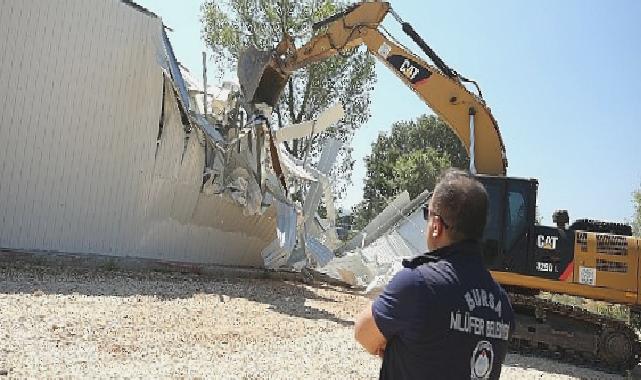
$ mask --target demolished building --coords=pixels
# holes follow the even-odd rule
[[[292,217],[292,211],[266,191],[262,178],[274,176],[265,161],[263,136],[256,136],[254,125],[229,127],[230,116],[238,89],[231,86],[221,88],[215,99],[211,117],[204,117],[202,101],[197,105],[198,83],[185,81],[160,18],[130,1],[111,0],[94,3],[78,0],[60,3],[41,0],[5,3],[0,18],[3,32],[0,41],[0,145],[0,176],[0,248],[14,250],[104,254],[200,263],[246,266],[264,266],[262,251],[278,238],[276,212],[279,207]],[[311,172],[289,159],[289,169],[315,182],[319,179]]]
[[[425,236],[425,223],[421,206],[427,202],[432,193],[427,190],[412,200],[406,190],[390,202],[388,206],[361,231],[336,251],[337,257],[319,270],[352,285],[366,288],[366,293],[373,295],[378,293],[395,273],[402,269],[402,260],[420,255],[428,251]]]
[[[74,0],[62,3],[43,0],[5,2],[0,17],[0,163],[0,249],[100,254],[226,265],[263,266],[261,252],[276,236],[276,206],[268,205],[259,213],[250,213],[231,198],[203,191],[204,174],[215,169],[215,161],[208,155],[223,138],[205,126],[198,125],[188,91],[160,18],[131,2],[114,0],[95,2]]]
[[[0,178],[0,249],[8,250],[128,256],[177,262],[275,268],[315,268],[357,286],[380,280],[396,259],[383,252],[389,249],[400,255],[420,253],[422,248],[406,241],[416,239],[416,232],[402,226],[415,219],[415,206],[425,199],[410,201],[406,193],[347,245],[338,240],[334,226],[335,215],[329,175],[342,143],[328,137],[316,164],[289,155],[283,142],[320,133],[343,117],[343,107],[337,103],[314,120],[276,130],[269,125],[270,106],[247,103],[238,84],[230,83],[205,89],[177,60],[160,17],[128,0],[110,0],[97,3],[75,0],[63,3],[37,0],[26,2],[8,1],[0,15],[0,68]],[[290,191],[293,184],[305,189],[303,201],[293,202]],[[327,219],[320,218],[317,212],[321,200],[327,208]]]

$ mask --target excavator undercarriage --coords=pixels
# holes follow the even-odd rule
[[[566,305],[547,299],[543,299],[531,294],[519,292],[519,289],[513,288],[508,290],[516,317],[516,327],[511,337],[510,346],[514,352],[547,356],[561,360],[615,372],[621,372],[631,369],[638,363],[641,352],[641,344],[632,326],[624,321],[596,314],[579,307]]]

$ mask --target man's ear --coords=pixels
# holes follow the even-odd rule
[[[438,237],[438,236],[440,232],[439,228],[440,228],[438,223],[432,223],[432,230],[431,232],[433,237]]]

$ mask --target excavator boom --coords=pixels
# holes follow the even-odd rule
[[[480,96],[468,91],[456,72],[446,67],[430,49],[432,58],[441,69],[427,63],[421,58],[408,51],[400,44],[388,37],[379,28],[387,14],[391,13],[398,19],[387,2],[365,2],[354,5],[343,12],[315,25],[316,28],[326,28],[324,32],[317,35],[297,50],[287,35],[273,52],[259,52],[252,48],[242,55],[239,64],[239,79],[245,95],[253,103],[264,103],[274,106],[280,94],[293,72],[310,64],[350,50],[364,44],[369,51],[388,67],[438,115],[448,124],[466,148],[473,164],[472,171],[481,174],[506,176],[507,161],[504,146],[496,121]],[[403,23],[403,29],[413,31],[408,23]],[[426,43],[419,39],[419,45],[425,50]],[[483,146],[479,151],[474,146]],[[412,37],[416,40],[416,33]]]

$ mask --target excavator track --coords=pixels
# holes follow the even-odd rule
[[[614,372],[624,372],[637,365],[641,356],[641,344],[634,329],[623,321],[592,313],[581,308],[562,304],[546,299],[542,299],[532,295],[510,292],[509,294],[516,317],[516,327],[510,339],[510,347],[512,351],[525,354],[532,354],[556,358],[560,360]]]

